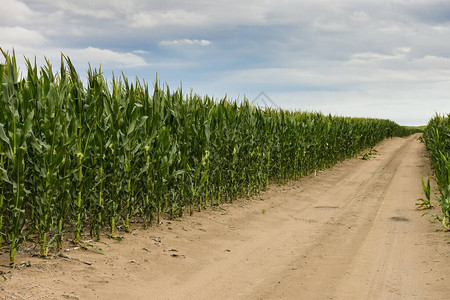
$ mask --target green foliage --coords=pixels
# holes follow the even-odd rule
[[[449,116],[443,116],[437,115],[430,120],[424,131],[423,137],[426,147],[430,154],[430,158],[433,166],[437,184],[439,189],[440,195],[437,199],[441,205],[442,215],[440,216],[435,216],[443,225],[446,230],[450,229],[450,121]]]
[[[430,177],[428,177],[426,186],[422,178],[422,187],[425,195],[425,199],[423,198],[416,199],[419,201],[414,205],[417,205],[419,210],[424,210],[432,208],[433,206],[431,203],[431,192],[430,181]]]
[[[19,79],[14,55],[4,53],[5,63],[0,65],[0,240],[10,246],[11,265],[20,244],[31,234],[36,234],[44,257],[54,242],[60,250],[62,237],[72,233],[74,244],[79,243],[82,231],[89,230],[93,238],[100,239],[101,229],[109,229],[112,239],[116,229],[129,230],[131,221],[143,222],[145,227],[158,223],[163,215],[174,218],[199,210],[244,196],[248,197],[266,189],[272,179],[280,183],[296,179],[350,157],[388,137],[406,135],[412,132],[388,120],[336,117],[313,113],[266,109],[251,106],[247,100],[239,103],[225,99],[213,99],[190,93],[184,94],[182,89],[171,91],[156,80],[151,94],[147,83],[130,83],[125,76],[114,77],[109,85],[99,70],[88,70],[86,87],[82,82],[69,58],[62,56],[59,73],[54,73],[49,62],[41,69],[27,61],[27,77]]]

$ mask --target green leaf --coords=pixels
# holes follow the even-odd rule
[[[4,130],[4,124],[1,124],[0,122],[0,137],[3,141],[9,145],[10,145],[10,142]]]
[[[129,135],[134,132],[136,125],[136,120],[133,120],[129,126],[127,131],[127,135]]]
[[[34,114],[34,110],[30,112],[27,117],[24,124],[24,130],[23,134],[24,136],[28,136],[31,130],[33,123]]]

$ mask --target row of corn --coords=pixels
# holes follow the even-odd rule
[[[425,129],[423,136],[434,170],[435,177],[439,191],[439,195],[437,198],[440,204],[442,212],[441,216],[435,216],[443,225],[445,229],[450,230],[450,115],[437,115],[430,120]]]
[[[147,84],[138,81],[131,83],[124,76],[116,77],[108,84],[100,71],[89,69],[86,84],[79,76],[69,58],[62,56],[60,69],[56,73],[49,62],[41,68],[27,60],[26,76],[19,75],[14,54],[3,53],[6,62],[0,65],[0,249],[9,250],[10,263],[14,264],[16,251],[24,240],[31,240],[39,245],[40,255],[45,256],[50,249],[60,250],[63,237],[70,237],[77,245],[83,232],[89,231],[92,237],[99,239],[103,229],[113,237],[117,229],[129,231],[131,222],[139,222],[145,227],[159,222],[162,215],[173,218],[241,197],[255,194],[267,188],[270,180],[281,182],[299,178],[304,175],[355,155],[364,148],[371,147],[386,137],[407,135],[411,132],[391,121],[385,120],[325,116],[321,114],[257,108],[248,103],[201,97],[191,92],[186,94],[180,89],[172,91],[156,82],[151,93]]]

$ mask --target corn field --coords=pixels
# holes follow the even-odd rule
[[[321,114],[259,108],[251,106],[247,100],[240,102],[198,96],[191,92],[185,94],[181,88],[174,91],[156,81],[151,90],[147,83],[137,80],[133,83],[123,76],[114,78],[108,84],[100,70],[90,68],[87,75],[87,85],[83,83],[69,58],[62,56],[59,70],[55,72],[49,62],[39,68],[27,59],[26,75],[19,75],[14,54],[3,53],[5,61],[0,68],[0,249],[9,252],[10,264],[14,265],[19,246],[26,240],[38,243],[41,256],[61,249],[63,237],[72,239],[78,245],[82,233],[88,231],[93,238],[100,239],[101,232],[107,230],[112,237],[117,230],[129,231],[131,222],[139,222],[145,227],[159,223],[162,217],[174,218],[265,190],[272,179],[280,183],[296,179],[350,157],[388,137],[408,135],[410,131],[388,120],[336,117]]]
[[[435,216],[435,218],[441,222],[446,230],[450,230],[450,115],[444,116],[437,115],[430,120],[426,128],[425,128],[423,137],[434,169],[435,178],[437,183],[440,195],[437,198],[441,206],[442,214],[441,216]]]

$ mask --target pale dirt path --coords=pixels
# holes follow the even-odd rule
[[[421,218],[422,212],[415,210],[414,202],[423,195],[419,179],[430,175],[429,163],[425,156],[424,146],[417,141],[418,136],[386,140],[376,147],[379,153],[370,160],[352,159],[312,176],[280,187],[272,185],[269,191],[251,200],[242,200],[171,222],[146,231],[138,229],[119,243],[106,239],[101,243],[93,243],[106,251],[104,256],[91,251],[76,250],[63,253],[73,258],[91,262],[91,266],[73,260],[61,259],[44,260],[21,255],[17,261],[31,260],[32,266],[4,274],[7,280],[0,284],[0,299],[276,299],[449,299],[450,289],[450,238],[449,233],[435,231],[440,228],[439,223],[430,223],[428,217]],[[0,263],[7,263],[7,255],[1,255]],[[8,268],[0,267],[0,271],[8,272]],[[174,258],[171,254],[183,255]]]

